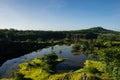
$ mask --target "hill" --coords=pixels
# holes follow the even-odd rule
[[[120,34],[120,32],[119,31],[109,30],[102,27],[94,27],[92,28],[79,30],[70,31],[70,32],[75,33],[80,33],[84,34],[92,32],[92,33],[105,34],[111,34],[109,33],[116,34]]]

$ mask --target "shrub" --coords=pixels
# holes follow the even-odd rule
[[[90,67],[86,69],[88,70],[87,71],[93,74],[100,73],[100,71],[97,71],[99,70],[94,67]]]
[[[55,52],[50,53],[52,54],[45,54],[42,58],[42,60],[46,63],[51,65],[55,65],[56,64],[56,60],[58,57]]]
[[[76,52],[80,50],[80,45],[78,44],[76,44],[72,46],[72,51],[75,52]]]

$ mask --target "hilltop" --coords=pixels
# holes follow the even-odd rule
[[[111,33],[116,34],[120,34],[120,32],[119,31],[109,30],[102,27],[93,27],[88,29],[84,29],[71,31],[68,32],[76,33],[80,33],[85,34],[90,32],[94,33],[98,33],[101,34],[99,33],[103,34],[107,34]]]

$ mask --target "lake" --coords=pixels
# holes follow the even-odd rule
[[[18,69],[18,65],[26,61],[30,61],[34,59],[34,58],[41,57],[45,54],[47,54],[51,53],[51,51],[57,52],[56,53],[59,58],[66,58],[68,59],[63,62],[56,65],[55,70],[57,72],[67,72],[71,70],[75,70],[83,67],[84,65],[85,60],[90,59],[89,57],[88,59],[86,55],[81,53],[78,55],[74,55],[74,53],[72,53],[72,44],[71,46],[63,45],[56,45],[52,48],[53,47],[44,48],[35,52],[30,53],[20,57],[8,60],[5,62],[3,64],[0,68],[0,78],[7,77],[5,78],[10,77],[12,76],[12,72],[17,71]]]

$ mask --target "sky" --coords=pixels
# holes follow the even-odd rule
[[[100,26],[104,28],[113,30],[120,31],[120,0],[0,0],[0,29],[8,29],[12,28],[20,30],[55,30],[59,31],[64,30],[74,30],[87,29],[93,27]]]

